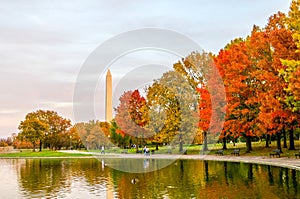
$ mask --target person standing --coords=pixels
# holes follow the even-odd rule
[[[101,154],[105,154],[105,150],[104,146],[101,146]]]

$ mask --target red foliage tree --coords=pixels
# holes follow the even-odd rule
[[[252,61],[248,55],[248,46],[246,41],[240,41],[230,44],[227,49],[221,50],[219,54],[215,58],[215,62],[222,76],[224,82],[226,94],[227,102],[227,110],[226,119],[223,131],[223,134],[231,134],[235,137],[241,136],[245,138],[247,142],[247,151],[252,150],[251,143],[251,137],[256,135],[255,129],[257,128],[256,124],[259,104],[258,105],[257,97],[255,94],[255,79],[253,76],[252,72],[255,71],[255,66]]]
[[[146,106],[146,102],[145,98],[141,96],[138,90],[134,90],[136,91],[128,91],[123,94],[120,98],[120,102],[119,106],[115,109],[116,113],[116,117],[115,118],[116,122],[121,129],[124,135],[128,135],[135,138],[136,141],[143,140],[147,137],[146,132],[147,132],[144,127],[146,123],[146,120],[144,120],[145,116],[143,115],[147,114],[145,106]],[[138,151],[138,142],[136,145]]]

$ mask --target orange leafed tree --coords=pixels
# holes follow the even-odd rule
[[[211,100],[209,92],[207,88],[203,85],[202,87],[198,88],[197,89],[200,95],[199,109],[199,121],[198,126],[201,130],[203,134],[203,146],[204,144],[203,150],[206,151],[208,150],[207,143],[207,132],[209,131],[210,121],[211,123],[212,109]]]
[[[119,107],[115,108],[116,114],[115,119],[117,124],[120,128],[123,136],[126,135],[133,137],[136,141],[137,142],[143,140],[147,136],[146,134],[147,132],[144,127],[147,121],[143,119],[147,116],[146,107],[146,102],[145,98],[141,96],[138,90],[134,90],[136,91],[128,91],[123,94],[120,98],[120,102]],[[137,149],[138,151],[138,143],[136,143]]]
[[[212,63],[210,67],[206,70],[208,71],[205,77],[205,82],[199,85],[200,86],[196,89],[200,96],[198,105],[199,107],[199,118],[198,127],[203,133],[204,142],[203,151],[208,150],[207,141],[208,135],[213,138],[216,137],[225,138],[225,141],[223,143],[224,148],[226,148],[226,139],[222,131],[226,108],[226,101],[225,90],[222,79],[217,68]]]
[[[279,149],[281,149],[280,141],[282,133],[286,138],[285,132],[289,130],[290,144],[290,149],[295,149],[294,142],[293,128],[295,127],[295,122],[297,119],[297,115],[287,108],[285,101],[287,94],[285,88],[287,85],[282,75],[280,75],[280,71],[285,70],[286,66],[283,65],[281,61],[283,59],[287,60],[294,59],[298,56],[295,52],[297,47],[293,40],[292,31],[287,28],[285,20],[286,18],[284,14],[280,12],[271,16],[265,30],[252,36],[254,41],[262,34],[266,35],[264,42],[266,44],[263,51],[268,52],[267,56],[261,53],[265,58],[261,60],[270,60],[268,61],[260,61],[260,69],[263,73],[262,80],[264,80],[263,89],[260,93],[261,105],[260,120],[265,127],[267,135],[277,134],[277,144]],[[260,45],[256,42],[253,46],[255,51],[261,52],[257,49]],[[284,147],[286,147],[286,139],[284,140]]]
[[[222,76],[224,82],[227,100],[226,119],[224,126],[223,135],[230,134],[235,137],[243,136],[247,142],[247,151],[252,150],[251,143],[251,137],[255,136],[257,126],[256,125],[259,104],[257,100],[257,96],[255,94],[255,79],[253,76],[253,71],[255,71],[255,66],[250,58],[248,54],[248,45],[247,41],[238,40],[233,42],[225,49],[220,51],[214,60]]]
[[[247,141],[247,151],[251,150],[251,145],[250,138],[253,136],[271,135],[275,134],[278,135],[278,143],[280,143],[280,136],[283,130],[292,130],[295,126],[295,120],[297,120],[297,116],[288,110],[282,99],[286,99],[286,95],[285,91],[286,83],[283,78],[278,72],[285,68],[281,63],[281,59],[294,59],[296,55],[295,52],[296,46],[293,40],[291,31],[287,29],[284,21],[285,16],[280,12],[270,17],[268,25],[264,29],[254,26],[253,30],[246,40],[236,39],[216,56],[215,63],[221,72],[226,89],[227,103],[227,113],[224,131],[231,134],[236,137],[241,136],[245,137]],[[290,136],[291,150],[293,147],[293,134],[291,132]]]

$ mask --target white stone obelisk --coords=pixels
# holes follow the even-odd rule
[[[113,109],[112,104],[112,77],[109,69],[106,75],[106,105],[105,109],[106,113],[105,118],[107,122],[109,122],[113,119],[112,110]]]

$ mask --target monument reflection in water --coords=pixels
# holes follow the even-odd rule
[[[205,198],[300,198],[299,184],[300,176],[300,172],[295,170],[284,168],[252,164],[190,160],[178,160],[166,167],[156,171],[143,173],[128,173],[113,169],[106,165],[110,162],[104,159],[100,161],[92,159],[0,159],[1,182],[0,187],[0,198],[115,198]],[[144,159],[128,161],[141,161],[138,164],[142,165],[146,170],[149,165],[161,164],[159,162],[164,160]],[[115,164],[119,161],[115,159]]]

